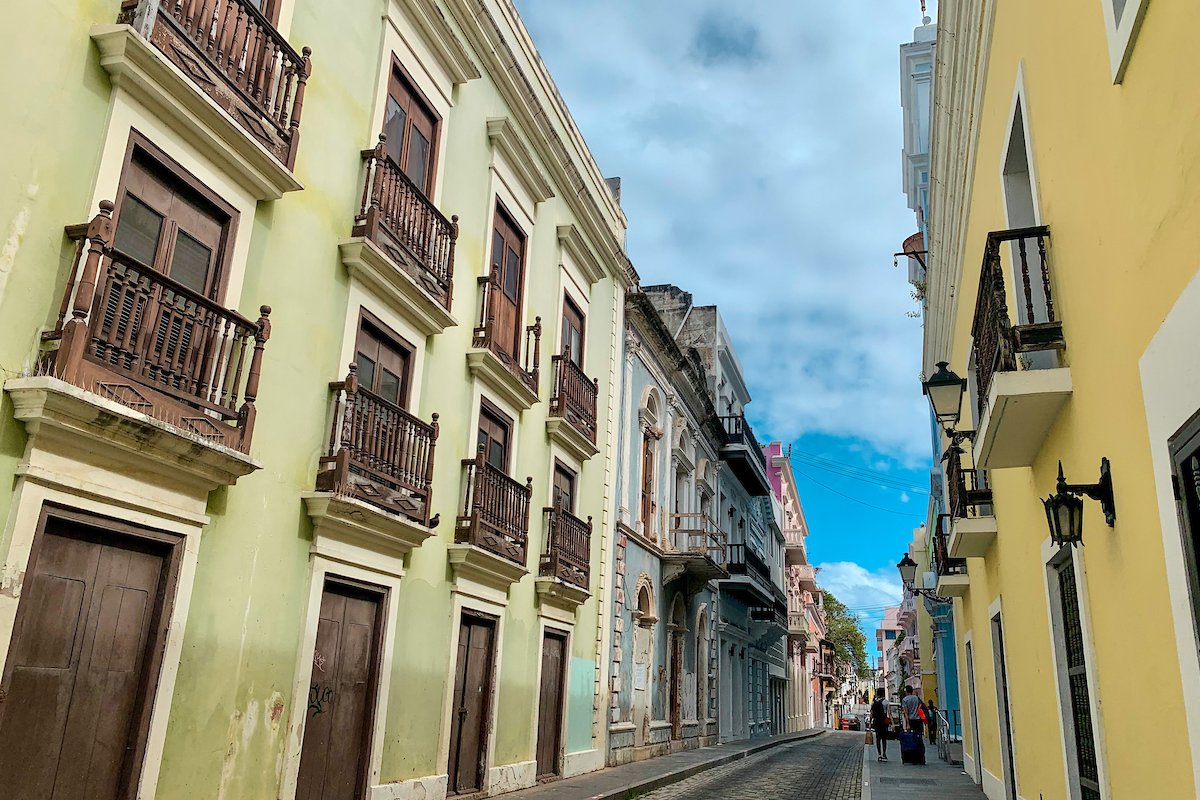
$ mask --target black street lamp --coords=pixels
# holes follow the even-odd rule
[[[928,398],[935,417],[939,423],[952,429],[960,420],[962,399],[967,381],[948,369],[948,362],[943,361],[936,364],[937,370],[932,377],[922,383],[923,393]]]
[[[1082,544],[1084,496],[1099,501],[1107,523],[1112,528],[1115,524],[1115,506],[1109,460],[1102,457],[1099,482],[1092,484],[1068,484],[1065,479],[1062,464],[1060,460],[1055,493],[1043,500],[1052,542],[1057,546]]]
[[[952,602],[951,598],[940,596],[933,590],[915,587],[916,572],[918,565],[906,551],[900,562],[896,565],[901,577],[904,588],[916,596],[923,596],[935,602],[946,603]]]

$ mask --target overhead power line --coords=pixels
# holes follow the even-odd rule
[[[928,489],[903,478],[890,475],[881,471],[857,467],[812,454],[793,450],[792,458],[802,464],[846,477],[916,494],[928,495]]]
[[[875,510],[899,516],[910,517],[924,517],[924,510],[917,512],[904,512],[886,508],[869,503],[842,492],[818,481],[797,468],[795,472],[818,486],[855,503],[871,508]]]

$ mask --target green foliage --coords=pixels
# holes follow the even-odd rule
[[[833,646],[837,658],[845,663],[854,665],[855,671],[860,675],[870,675],[866,657],[866,637],[859,625],[856,617],[849,612],[846,606],[827,590],[822,590],[824,607],[826,616],[827,638]]]

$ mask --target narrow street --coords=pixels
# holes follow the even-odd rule
[[[781,746],[703,773],[644,796],[645,800],[857,800],[861,797],[863,748],[861,732],[831,732],[814,739]]]

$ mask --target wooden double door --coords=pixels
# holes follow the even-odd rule
[[[382,637],[384,591],[371,586],[331,579],[326,581],[321,599],[296,794],[296,800],[361,800],[366,797],[370,772],[371,739],[379,677],[380,644]]]
[[[0,688],[0,795],[7,800],[63,800],[84,797],[94,800],[133,798],[144,757],[152,702],[166,634],[166,617],[177,574],[178,538],[97,520],[88,520],[69,513],[64,516],[45,516],[33,549]]]

